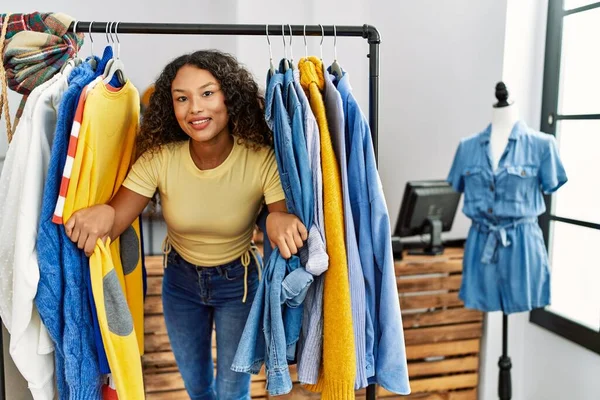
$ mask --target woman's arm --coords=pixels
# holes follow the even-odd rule
[[[150,201],[150,198],[141,195],[123,186],[121,187],[111,201],[107,204],[96,205],[76,211],[65,224],[65,229],[66,233],[71,240],[77,244],[78,248],[84,250],[89,257],[93,252],[98,239],[104,240],[108,237],[115,238],[125,231],[141,213]]]
[[[306,228],[297,216],[288,213],[284,199],[267,205],[269,212],[266,222],[266,232],[273,246],[277,246],[282,256],[286,259],[290,258],[292,254],[297,254],[298,248],[302,247],[304,242],[308,238],[308,233]]]

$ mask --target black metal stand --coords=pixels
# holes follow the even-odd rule
[[[500,400],[511,400],[512,396],[511,371],[512,365],[510,357],[508,355],[508,316],[503,313],[503,327],[502,350],[502,355],[498,361],[498,365],[500,369],[499,372],[498,395]]]
[[[376,160],[378,153],[378,127],[379,105],[379,54],[380,34],[374,26],[366,24],[362,26],[304,25],[259,25],[237,24],[193,24],[171,23],[140,23],[118,22],[118,34],[174,34],[179,35],[183,34],[196,35],[248,35],[252,36],[273,35],[289,35],[291,30],[291,35],[361,37],[368,40],[369,46],[369,121]],[[86,33],[90,32],[101,33],[107,32],[108,22],[92,22],[90,27],[90,22],[78,21],[75,26],[76,32]],[[376,385],[372,384],[367,387],[367,400],[376,400]],[[73,31],[73,23],[69,29]]]

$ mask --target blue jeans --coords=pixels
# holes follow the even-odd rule
[[[162,295],[165,321],[171,346],[188,394],[192,400],[243,400],[250,399],[250,374],[235,372],[230,368],[258,286],[258,272],[255,259],[250,257],[247,279],[247,300],[243,303],[245,270],[240,258],[226,264],[214,267],[199,267],[184,260],[175,250],[171,250],[168,256],[163,282]],[[217,358],[216,389],[214,383],[211,339],[214,321],[217,343]]]

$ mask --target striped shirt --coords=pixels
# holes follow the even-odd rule
[[[65,201],[69,186],[73,164],[75,158],[80,130],[84,111],[86,97],[96,85],[102,81],[102,77],[100,76],[85,87],[81,94],[71,131],[66,160],[61,181],[59,193],[52,221],[57,224],[64,224],[63,216]],[[111,91],[116,91],[120,90],[109,85],[107,88]]]

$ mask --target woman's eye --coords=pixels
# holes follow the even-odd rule
[[[207,97],[211,96],[214,92],[210,91],[206,91],[203,93],[203,97]]]
[[[183,96],[181,96],[176,99],[178,102],[182,102],[187,100],[187,97]]]

